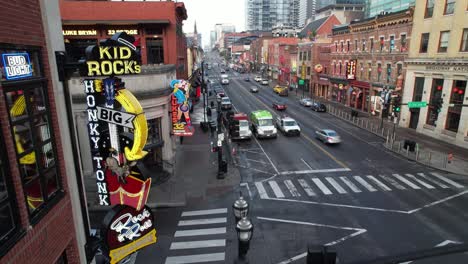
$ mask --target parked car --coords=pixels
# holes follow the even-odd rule
[[[273,88],[273,90],[274,92],[281,96],[288,96],[288,91],[287,87],[278,85]]]
[[[264,85],[268,85],[269,83],[268,79],[263,79],[262,81],[261,79],[261,84]]]
[[[254,93],[258,93],[258,88],[254,86],[251,86],[250,88],[250,92]]]
[[[313,104],[312,100],[309,98],[304,98],[300,100],[300,104],[306,107],[311,107]]]
[[[232,104],[230,100],[227,96],[221,98],[221,109],[224,110],[228,110],[232,109]]]
[[[221,84],[225,85],[229,84],[229,79],[222,79],[221,82]]]
[[[319,102],[314,102],[311,107],[311,109],[317,112],[326,112],[326,106],[323,104]]]
[[[255,76],[254,79],[257,83],[258,82],[262,81],[262,78],[259,76]]]
[[[244,78],[244,81],[250,82],[250,78],[249,77],[245,77],[247,78]]]
[[[299,126],[295,120],[291,118],[286,116],[287,117],[280,117],[276,119],[276,126],[284,135],[299,136],[300,136],[301,130]]]
[[[222,69],[221,68],[220,73],[224,74],[222,73],[225,73],[225,71],[226,70]]]
[[[287,106],[286,106],[285,102],[281,101],[274,101],[273,104],[273,108],[277,110],[286,110]]]
[[[341,143],[341,139],[339,135],[333,130],[329,129],[323,129],[321,130],[317,130],[315,133],[317,138],[326,144],[336,144]]]

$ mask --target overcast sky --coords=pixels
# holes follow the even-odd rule
[[[210,39],[210,31],[213,30],[216,23],[230,23],[236,26],[236,31],[239,32],[245,30],[245,25],[244,8],[245,0],[180,0],[177,2],[184,2],[187,10],[188,18],[184,23],[183,29],[185,33],[193,32],[194,24],[195,20],[197,23],[197,31],[202,34],[203,47],[209,44]]]

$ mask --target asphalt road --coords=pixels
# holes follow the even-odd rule
[[[342,263],[358,262],[382,256],[393,256],[416,250],[429,249],[436,246],[468,241],[468,229],[466,225],[468,218],[467,207],[468,179],[455,175],[444,173],[409,161],[382,148],[383,139],[325,113],[317,113],[300,105],[293,94],[283,99],[289,107],[283,113],[272,109],[272,102],[279,99],[270,86],[263,86],[253,81],[253,74],[249,83],[244,80],[246,75],[230,71],[230,84],[224,87],[234,106],[236,111],[249,113],[254,110],[265,109],[276,115],[285,114],[293,118],[300,124],[302,132],[300,137],[287,137],[279,134],[277,139],[253,139],[249,141],[235,142],[236,158],[243,182],[241,190],[249,195],[251,206],[250,216],[256,227],[249,254],[250,263],[303,263],[307,244],[328,245],[335,247]],[[343,143],[336,146],[328,146],[315,139],[315,130],[321,128],[334,129],[342,137]],[[468,256],[463,253],[426,260],[419,260],[412,263],[468,263]],[[209,72],[209,79],[217,79],[220,74],[217,68]],[[259,87],[259,93],[251,94],[248,88],[253,85]]]

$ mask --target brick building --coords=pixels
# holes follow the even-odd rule
[[[63,85],[58,81],[54,52],[64,50],[58,5],[57,0],[26,0],[22,1],[2,1],[0,12],[0,90],[0,166],[0,215],[2,227],[0,229],[0,263],[86,263],[84,249],[86,228],[80,201],[80,185],[77,180],[75,164],[69,160],[74,160],[72,144],[64,99]]]
[[[385,116],[389,109],[384,107],[391,105],[391,97],[401,96],[406,68],[404,61],[408,54],[409,41],[411,36],[413,9],[408,9],[402,11],[378,16],[359,21],[355,21],[348,25],[343,25],[333,29],[331,49],[331,60],[328,72],[331,89],[327,99],[339,102],[351,107],[377,115],[381,113]],[[354,70],[352,76],[346,76],[346,68],[353,65]]]
[[[271,39],[268,44],[268,65],[271,75],[272,79],[277,80],[281,84],[287,84],[290,82],[291,64],[290,66],[291,61],[290,57],[291,55],[290,51],[295,50],[299,39],[295,38],[290,38],[280,37]]]
[[[187,19],[187,15],[184,3],[173,1],[162,1],[154,2],[140,1],[136,2],[124,1],[98,1],[60,0],[60,10],[62,18],[64,36],[68,54],[70,54],[76,61],[84,56],[84,48],[99,41],[113,35],[116,31],[124,31],[134,36],[137,41],[136,46],[141,47],[141,54],[142,64],[171,64],[176,65],[177,78],[187,79],[189,74],[187,67],[187,50],[186,39],[182,30],[182,22]]]

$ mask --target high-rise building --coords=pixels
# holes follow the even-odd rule
[[[364,12],[366,0],[319,0],[316,5],[317,7],[315,13],[315,17],[307,19],[306,23],[326,17],[328,17],[333,14],[339,19],[342,24],[347,24],[354,20],[360,20],[364,18]]]
[[[406,9],[410,6],[412,6],[415,4],[415,0],[390,0],[392,1],[386,0],[368,0],[366,4],[366,9],[365,16],[368,17],[373,17],[383,12],[396,12],[401,10]]]
[[[300,0],[246,0],[245,10],[246,26],[246,31],[270,31],[273,27],[281,25],[286,26],[291,26],[295,27],[299,26]]]
[[[210,45],[209,45],[211,48],[214,47],[214,46],[216,42],[216,31],[212,30],[211,32],[210,30]]]
[[[307,19],[315,16],[315,14],[317,7],[318,3],[320,3],[320,0],[300,0],[299,7],[299,17],[298,26],[302,27],[303,26],[305,25]]]

